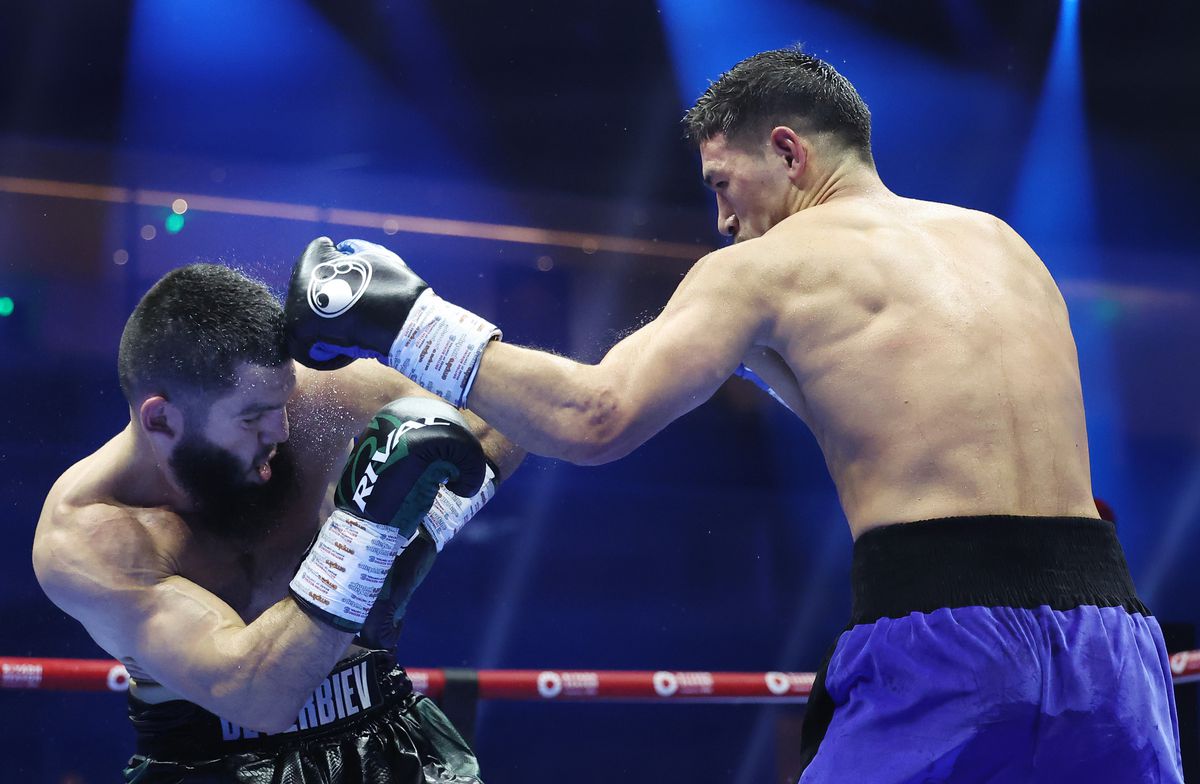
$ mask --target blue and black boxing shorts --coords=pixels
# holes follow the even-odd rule
[[[234,724],[182,699],[152,705],[129,695],[129,713],[137,734],[137,747],[123,774],[126,784],[201,784],[295,782],[387,782],[391,784],[479,784],[479,770],[473,751],[433,701],[413,691],[404,670],[393,667],[390,656],[381,651],[365,651],[343,660],[314,692],[289,730],[268,736]]]
[[[815,683],[802,734],[805,765],[800,784],[1054,783],[1071,782],[1138,784],[1183,781],[1172,680],[1162,633],[1156,620],[1137,597],[1112,523],[1094,519],[989,516],[953,518],[885,526],[862,534],[854,546],[852,621],[836,642]]]

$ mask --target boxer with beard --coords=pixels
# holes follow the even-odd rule
[[[181,486],[194,502],[194,513],[189,517],[193,528],[203,529],[220,538],[251,544],[270,532],[283,501],[296,490],[295,458],[287,442],[283,442],[273,449],[255,456],[253,466],[269,466],[271,476],[265,480],[249,477],[246,469],[233,454],[189,429],[168,461]],[[256,477],[258,469],[250,469]]]
[[[221,265],[195,264],[169,272],[140,300],[122,334],[117,366],[131,421],[121,432],[63,473],[48,494],[34,539],[33,565],[48,598],[83,624],[98,645],[125,664],[131,676],[128,712],[137,732],[137,748],[124,773],[129,784],[286,780],[359,781],[368,771],[396,782],[476,782],[479,771],[472,751],[434,703],[415,692],[394,659],[396,636],[409,598],[444,545],[522,459],[522,453],[473,415],[446,405],[377,363],[357,362],[325,374],[295,364],[287,351],[281,305],[263,285]]]

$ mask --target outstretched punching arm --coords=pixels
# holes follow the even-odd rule
[[[293,354],[314,368],[334,366],[345,356],[373,356],[406,374],[418,384],[474,411],[529,451],[582,464],[604,463],[627,454],[675,419],[705,401],[734,372],[750,347],[762,337],[765,309],[749,271],[753,242],[721,249],[700,260],[688,274],[660,316],[613,347],[600,363],[588,366],[546,353],[499,343],[497,327],[441,299],[392,252],[371,243],[352,241],[336,246],[322,237],[311,244],[294,269],[287,307]],[[348,270],[347,280],[337,277],[339,268]]]

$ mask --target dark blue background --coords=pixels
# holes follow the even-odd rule
[[[319,234],[384,241],[414,264],[442,294],[499,322],[509,339],[593,361],[622,334],[656,314],[689,265],[682,258],[358,228],[333,221],[256,217],[240,207],[189,211],[180,234],[163,229],[168,210],[132,193],[69,197],[58,182],[169,192],[272,202],[558,229],[694,245],[696,258],[719,241],[694,154],[679,140],[678,116],[706,83],[746,54],[802,40],[853,79],[874,111],[876,162],[896,193],[969,205],[1007,218],[1039,251],[1066,294],[1080,351],[1097,493],[1112,503],[1138,588],[1163,620],[1200,622],[1197,523],[1200,519],[1199,231],[1194,216],[1200,165],[1196,12],[1181,5],[1126,16],[1127,3],[1095,1],[1079,4],[1075,57],[1055,60],[1060,7],[1053,3],[714,2],[492,3],[144,0],[85,4],[23,0],[0,9],[0,177],[46,182],[58,195],[30,195],[28,185],[0,179],[0,295],[14,299],[14,314],[0,320],[0,576],[0,655],[102,657],[81,628],[44,599],[29,567],[30,537],[52,480],[128,421],[115,376],[115,350],[124,319],[137,299],[166,269],[195,260],[222,260],[280,285],[305,242]],[[411,610],[404,648],[409,665],[483,668],[813,670],[848,613],[849,536],[819,450],[801,424],[746,384],[735,382],[622,462],[588,469],[532,457],[442,558]],[[799,710],[761,706],[483,703],[475,736],[487,781],[782,781],[793,755]],[[111,781],[132,748],[120,696],[0,691],[0,781]]]

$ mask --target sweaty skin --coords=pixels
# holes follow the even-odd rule
[[[277,510],[266,536],[251,544],[237,544],[188,525],[186,506],[141,444],[134,423],[65,472],[53,486],[45,502],[34,540],[33,561],[38,580],[52,601],[82,623],[101,648],[124,663],[134,678],[161,684],[142,688],[139,696],[154,702],[183,697],[236,723],[262,731],[279,731],[290,725],[312,689],[349,650],[353,635],[314,621],[288,596],[288,583],[309,543],[332,508],[331,493],[351,441],[381,406],[397,397],[428,394],[377,362],[358,361],[339,371],[317,372],[292,363],[277,369],[243,366],[239,386],[212,406],[207,425],[213,433],[227,427],[253,427],[265,449],[287,440],[297,460],[296,493]],[[472,415],[468,421],[502,476],[512,472],[524,454]],[[266,412],[243,425],[229,414],[256,406]]]
[[[720,135],[700,144],[705,180],[717,195],[718,228],[736,241],[696,262],[658,318],[620,342],[595,366],[500,343],[486,349],[469,401],[472,408],[531,452],[588,464],[607,462],[630,452],[675,419],[708,399],[742,362],[762,377],[813,432],[824,454],[854,536],[879,525],[958,515],[990,514],[1097,516],[1092,494],[1077,356],[1064,301],[1048,271],[1033,250],[1003,221],[981,212],[895,196],[880,181],[874,167],[823,138],[805,138],[782,126],[761,146],[734,145]]]

